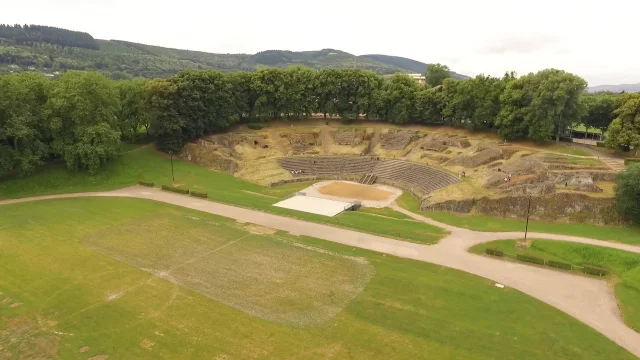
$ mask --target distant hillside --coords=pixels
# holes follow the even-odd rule
[[[631,84],[609,85],[603,85],[591,87],[588,88],[587,91],[592,93],[596,92],[600,92],[607,91],[618,93],[623,92],[640,92],[640,83],[636,84]]]
[[[424,73],[428,65],[428,64],[422,62],[407,58],[402,57],[385,55],[375,54],[368,55],[363,55],[359,57],[369,59],[409,70],[414,73]],[[451,71],[451,76],[456,79],[461,80],[465,80],[470,78],[465,75],[459,74],[455,72]]]
[[[0,72],[19,71],[35,68],[43,72],[94,69],[114,78],[143,77],[151,78],[160,77],[168,77],[187,69],[217,69],[224,72],[239,71],[253,71],[263,67],[285,67],[293,65],[301,65],[316,69],[337,68],[357,68],[369,70],[382,75],[399,72],[418,73],[424,72],[426,64],[411,59],[380,55],[357,56],[343,51],[332,49],[299,52],[280,50],[266,50],[253,55],[247,54],[220,54],[160,47],[118,40],[97,40],[86,33],[36,25],[20,26],[0,25]],[[461,75],[453,73],[455,78],[467,78]]]

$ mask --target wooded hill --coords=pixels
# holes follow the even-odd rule
[[[98,40],[85,33],[50,27],[34,25],[0,25],[0,72],[10,72],[9,65],[16,65],[20,68],[34,67],[43,72],[94,69],[115,79],[138,77],[154,78],[159,77],[165,78],[187,69],[217,69],[224,72],[241,71],[252,71],[265,67],[278,67],[283,68],[293,65],[303,65],[314,69],[343,68],[357,68],[369,70],[381,75],[399,72],[412,73],[424,73],[428,64],[410,59],[392,56],[376,55],[357,56],[343,51],[332,49],[299,52],[279,50],[268,50],[253,54],[221,54],[175,49],[116,40]],[[454,78],[462,79],[468,77],[452,72]]]

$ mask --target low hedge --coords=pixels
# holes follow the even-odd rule
[[[505,253],[500,250],[490,248],[486,248],[485,251],[486,254],[494,256],[503,257]]]
[[[586,265],[583,268],[583,272],[590,275],[605,276],[608,274],[608,270],[603,268],[598,267],[594,266]]]
[[[545,261],[546,260],[531,256],[517,254],[517,260],[536,264],[543,265],[545,264]]]
[[[568,270],[572,270],[572,265],[568,263],[561,262],[549,260],[547,262],[547,266],[555,268]]]
[[[138,181],[138,184],[141,185],[149,187],[154,187],[154,183],[152,182]]]
[[[183,189],[175,188],[171,186],[164,185],[161,187],[163,191],[164,190],[181,194],[189,194],[189,190],[187,189]]]
[[[206,193],[204,193],[192,191],[190,193],[191,196],[202,198],[207,198],[208,196],[208,194]]]
[[[640,158],[629,158],[624,160],[624,164],[627,165],[634,163],[640,163]]]
[[[262,130],[264,127],[264,125],[260,124],[252,123],[247,125],[248,128],[254,130]]]
[[[605,147],[605,143],[603,142],[596,142],[596,146],[599,147]]]

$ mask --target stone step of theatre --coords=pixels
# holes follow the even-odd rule
[[[279,166],[291,172],[293,176],[312,175],[360,175],[359,183],[370,185],[375,183],[376,179],[389,180],[426,193],[460,182],[457,177],[448,173],[426,165],[400,160],[382,159],[378,157],[366,156],[342,157],[334,156],[315,156],[311,157],[290,157],[278,159]]]

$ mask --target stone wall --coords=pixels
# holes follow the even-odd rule
[[[581,223],[590,223],[604,225],[619,225],[623,223],[615,208],[615,200],[611,198],[597,198],[582,194],[566,193],[559,193],[548,196],[535,196],[531,198],[531,206],[530,219],[553,221],[563,221]],[[434,204],[423,203],[420,209],[430,211],[445,211],[463,213],[470,213],[507,218],[513,218],[526,219],[529,196],[507,196],[498,198],[489,198],[485,197],[473,200],[467,199],[457,201],[453,200]]]

